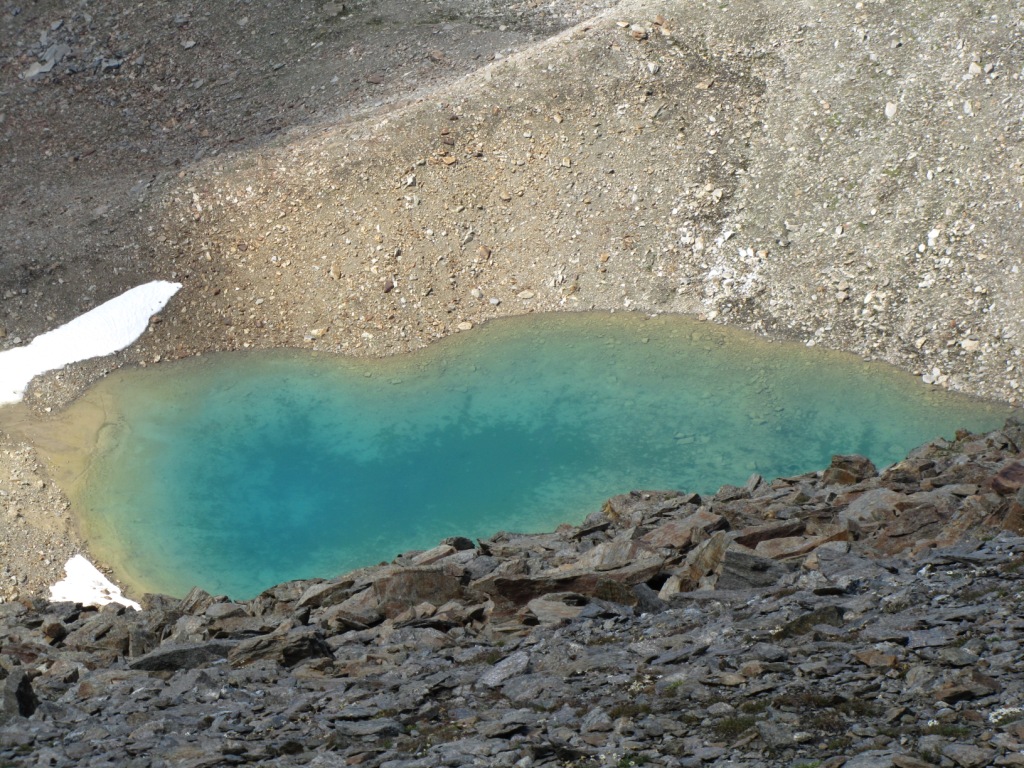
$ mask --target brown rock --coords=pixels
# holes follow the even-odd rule
[[[738,531],[734,538],[737,543],[750,548],[755,548],[760,543],[767,540],[784,537],[799,536],[807,529],[804,520],[795,520],[781,521],[762,525],[750,526]]]
[[[656,527],[644,535],[641,540],[654,548],[682,550],[689,546],[692,542],[695,531],[708,533],[728,527],[728,522],[722,517],[711,512],[703,507],[692,514],[680,520],[672,520]]]
[[[852,535],[846,528],[822,535],[810,537],[786,537],[766,540],[758,544],[755,550],[760,556],[776,559],[783,559],[805,555],[830,542],[847,541],[852,539]]]
[[[339,621],[343,624],[352,622],[365,626],[372,626],[381,622],[384,617],[380,604],[378,593],[372,588],[366,588],[350,597],[328,611],[323,618],[328,621]]]
[[[420,567],[404,569],[374,582],[372,589],[377,598],[380,611],[386,616],[394,616],[411,607],[426,601],[439,606],[460,595],[462,591],[461,580],[464,569],[454,566],[442,566],[440,567]]]
[[[731,543],[725,532],[718,531],[691,551],[677,574],[680,580],[680,591],[690,591],[697,588],[705,577],[719,572],[727,550]]]
[[[994,694],[1001,690],[1001,686],[998,681],[975,670],[973,670],[967,674],[945,683],[934,690],[935,699],[944,701],[951,704],[962,700],[978,698]]]
[[[898,661],[896,656],[873,648],[869,648],[853,652],[853,656],[864,665],[870,667],[895,667]]]
[[[646,582],[662,571],[664,562],[659,558],[647,560],[620,568],[599,573],[591,571],[547,571],[534,575],[515,573],[513,569],[500,569],[474,582],[473,589],[493,597],[497,606],[504,606],[500,612],[507,613],[510,607],[526,605],[531,599],[555,592],[574,592],[628,605],[635,604],[637,597],[629,587]]]
[[[622,494],[611,498],[606,501],[602,510],[603,514],[611,520],[624,525],[638,525],[646,518],[650,519],[659,515],[674,511],[686,505],[699,505],[701,501],[700,496],[693,494],[683,494],[677,491],[633,491],[627,494]]]
[[[302,593],[296,604],[296,608],[313,608],[328,607],[342,602],[351,596],[354,584],[354,580],[350,578],[343,578],[334,580],[314,583]]]
[[[1001,495],[1006,496],[1014,494],[1024,486],[1024,462],[1018,461],[1013,461],[1003,466],[992,478],[991,483],[992,490]]]
[[[865,457],[858,455],[834,455],[829,468],[823,473],[822,480],[823,485],[851,485],[877,475],[877,470],[873,463]]]

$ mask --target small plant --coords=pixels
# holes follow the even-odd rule
[[[749,715],[740,715],[738,716],[731,716],[723,718],[715,723],[711,728],[717,736],[724,740],[735,740],[749,729],[754,726],[756,722],[756,717]]]
[[[826,750],[838,752],[846,750],[853,742],[853,737],[847,734],[831,739],[826,745]]]
[[[641,766],[649,763],[649,758],[644,755],[625,755],[616,763],[617,768],[630,768],[633,766]]]
[[[683,681],[672,681],[663,687],[663,695],[667,697],[679,697],[681,689],[683,685]]]
[[[744,713],[749,714],[755,714],[763,712],[767,710],[769,706],[769,702],[765,699],[753,699],[744,701],[739,706],[739,710]]]
[[[608,710],[608,714],[611,719],[616,720],[621,718],[634,719],[639,716],[648,714],[652,711],[649,706],[632,702],[618,704],[612,707]]]
[[[927,735],[935,735],[952,738],[960,738],[969,734],[971,730],[967,726],[949,723],[930,723],[923,729],[923,733]]]
[[[989,714],[988,721],[994,726],[998,726],[1019,720],[1024,718],[1024,708],[1018,707],[1003,707],[995,710]]]

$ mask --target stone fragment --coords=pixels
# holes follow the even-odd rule
[[[354,583],[352,578],[343,578],[327,581],[315,582],[304,591],[296,603],[296,608],[325,608],[342,602],[351,596]]]
[[[716,585],[717,589],[735,589],[764,588],[775,584],[791,570],[787,567],[771,559],[730,547],[724,554]]]
[[[7,673],[0,692],[0,726],[16,718],[28,718],[34,714],[39,705],[39,701],[33,689],[31,678],[27,671],[22,669],[14,669]]]
[[[560,624],[576,618],[581,614],[584,608],[590,601],[585,596],[570,592],[553,593],[531,600],[527,605],[527,611],[541,624]]]
[[[725,532],[718,531],[691,551],[677,573],[680,580],[680,591],[689,591],[698,587],[705,577],[717,573],[725,556],[726,551],[731,544]]]
[[[204,666],[227,657],[236,644],[236,641],[213,640],[200,643],[166,643],[154,650],[129,662],[129,668],[137,670],[154,671],[173,671]]]
[[[304,626],[292,629],[286,632],[277,632],[244,640],[236,644],[227,655],[232,667],[242,667],[263,659],[272,660],[286,667],[291,667],[303,660],[315,657],[332,657],[331,651],[315,627]]]
[[[793,520],[779,521],[761,525],[749,526],[736,532],[734,538],[735,542],[749,548],[754,548],[763,541],[776,538],[798,536],[802,535],[806,529],[805,521],[798,519]]]
[[[711,512],[703,507],[692,514],[680,520],[671,520],[661,524],[644,534],[641,540],[652,547],[679,550],[685,549],[691,544],[695,532],[699,531],[705,534],[728,527],[728,522],[722,517]]]
[[[605,518],[624,526],[639,526],[646,520],[650,520],[665,515],[671,514],[687,505],[701,505],[701,497],[696,494],[684,494],[677,491],[632,491],[632,492],[615,496],[607,500],[603,506],[602,513]]]
[[[934,699],[951,704],[964,700],[983,697],[999,692],[1001,685],[997,680],[981,673],[976,670],[972,670],[964,674],[958,675],[953,679],[944,683],[934,690]]]
[[[994,756],[994,751],[990,748],[957,742],[943,747],[942,754],[951,759],[954,763],[962,768],[981,768],[990,764]]]
[[[767,747],[771,749],[781,749],[790,746],[794,743],[793,733],[791,729],[786,725],[765,720],[761,720],[756,723],[756,727],[758,734]]]
[[[898,661],[898,657],[894,654],[885,652],[874,648],[865,649],[854,651],[853,656],[860,662],[866,666],[871,667],[895,667]]]
[[[503,659],[481,675],[478,680],[478,685],[489,688],[495,688],[511,678],[522,674],[527,671],[530,663],[530,654],[526,651],[517,651]]]
[[[839,513],[839,520],[859,525],[876,523],[892,516],[897,504],[905,502],[905,495],[886,488],[878,488],[866,491]]]
[[[589,570],[600,572],[613,570],[647,561],[663,562],[663,558],[643,540],[631,540],[618,538],[611,541],[600,544],[585,553],[577,559],[557,568],[547,572],[551,574],[568,570],[574,571]]]
[[[856,455],[832,455],[830,467],[823,472],[822,481],[824,485],[850,485],[877,475],[877,470],[874,464],[864,456]]]
[[[808,634],[816,625],[823,624],[839,627],[843,625],[842,610],[836,606],[825,606],[809,612],[784,624],[781,629],[780,636],[785,638]]]
[[[992,477],[991,484],[992,489],[997,493],[1004,496],[1012,495],[1018,492],[1024,485],[1024,462],[1018,461],[1013,461],[1001,467],[997,473]]]
[[[404,569],[374,582],[372,588],[377,598],[380,610],[386,616],[393,616],[406,609],[426,601],[436,606],[443,604],[462,594],[461,582],[463,571],[457,567],[439,566],[441,567],[417,567]]]
[[[384,614],[381,608],[378,593],[371,587],[367,587],[329,609],[320,619],[324,621],[336,621],[343,625],[347,623],[353,623],[366,627],[376,625],[384,619]]]

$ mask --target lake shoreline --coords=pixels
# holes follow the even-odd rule
[[[897,377],[895,369],[880,363],[867,364],[854,356],[809,349],[789,342],[770,344],[747,332],[699,322],[692,318],[665,316],[654,318],[638,313],[578,313],[572,318],[560,313],[547,318],[536,315],[500,320],[484,329],[475,329],[407,356],[394,356],[381,360],[383,367],[376,364],[374,359],[339,356],[339,361],[346,370],[352,369],[357,380],[367,375],[393,383],[423,375],[423,365],[459,368],[467,364],[460,362],[461,349],[479,347],[482,338],[514,339],[524,333],[530,334],[547,327],[571,327],[574,337],[592,326],[601,338],[610,333],[608,339],[642,337],[646,344],[636,347],[654,356],[649,362],[632,364],[631,368],[655,371],[659,364],[654,361],[663,357],[661,346],[680,333],[686,338],[693,336],[709,350],[723,346],[724,359],[734,360],[732,364],[754,372],[767,365],[766,371],[776,369],[784,359],[807,360],[802,364],[832,376],[849,365],[851,371],[862,369],[868,375],[911,384],[911,377]],[[74,490],[89,465],[101,430],[110,425],[112,420],[121,420],[111,399],[114,380],[144,377],[156,382],[167,363],[140,372],[134,377],[116,376],[80,398],[71,406],[58,413],[34,417],[26,406],[18,411],[21,415],[20,426],[9,425],[6,431],[29,440],[45,459],[57,489]],[[81,516],[75,515],[67,529],[67,545],[96,559],[98,552],[88,546],[90,535]],[[283,350],[274,358],[276,366],[309,355],[315,360],[319,353]],[[216,359],[209,356],[193,358],[194,366],[209,370]],[[124,584],[129,561],[119,560],[123,565],[111,574]],[[765,380],[759,400],[772,395],[773,386]],[[255,360],[262,352],[250,352],[234,359],[238,361]],[[933,396],[953,402],[953,397],[936,387]],[[106,539],[113,541],[122,537],[105,525]],[[672,485],[688,487],[678,489],[693,491],[694,480]],[[544,346],[543,336],[530,343],[537,350]],[[671,380],[683,381],[688,364]],[[928,393],[928,387],[915,383],[914,392]],[[615,486],[607,489],[609,494],[630,489]],[[743,477],[730,478],[730,482],[741,482],[749,472],[743,472]],[[104,556],[98,555],[100,566],[109,566]],[[53,563],[43,570],[52,579]],[[129,593],[137,599],[142,594],[136,588]],[[525,376],[527,368],[513,364],[512,369],[522,368]],[[677,351],[675,356],[684,359],[687,355]],[[176,367],[174,374],[180,377],[182,369]],[[622,482],[631,487],[645,484]],[[516,375],[511,370],[504,378]],[[466,531],[451,531],[459,536]],[[34,517],[25,521],[32,525]],[[489,347],[501,343],[489,342]]]

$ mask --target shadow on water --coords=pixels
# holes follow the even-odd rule
[[[31,428],[70,495],[89,549],[136,589],[182,594],[194,584],[242,599],[283,580],[333,574],[433,545],[446,536],[486,537],[498,530],[538,531],[581,521],[609,496],[636,488],[673,488],[708,493],[727,483],[742,484],[753,471],[772,478],[823,468],[833,453],[862,453],[884,466],[929,439],[963,428],[982,430],[999,426],[1010,408],[930,388],[908,374],[852,356],[764,340],[683,317],[562,313],[500,320],[414,353],[377,361],[289,351],[221,354],[110,375],[58,418]]]

